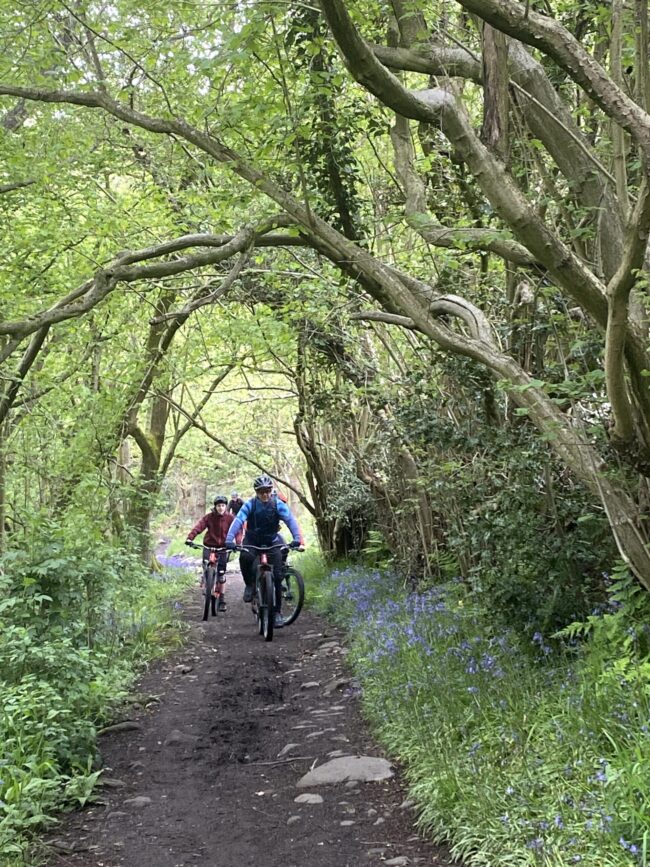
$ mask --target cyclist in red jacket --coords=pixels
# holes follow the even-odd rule
[[[187,535],[186,544],[190,544],[199,533],[206,531],[203,540],[203,565],[204,575],[208,562],[210,547],[224,548],[227,535],[235,516],[227,512],[227,497],[218,494],[214,499],[214,505],[212,511],[203,516]],[[226,610],[225,596],[224,592],[226,567],[230,552],[224,550],[218,553],[217,572],[218,607],[221,612]],[[237,538],[237,543],[241,543],[242,533],[240,532]]]

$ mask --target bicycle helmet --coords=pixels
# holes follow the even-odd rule
[[[260,489],[267,488],[273,488],[273,481],[267,474],[263,474],[255,479],[253,483],[253,489],[256,491]]]
[[[217,495],[214,499],[214,506],[215,506],[220,503],[227,505],[228,501],[226,496],[222,495]]]

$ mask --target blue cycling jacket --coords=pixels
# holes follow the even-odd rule
[[[300,529],[296,520],[288,506],[279,499],[273,498],[267,503],[263,503],[256,497],[252,497],[241,507],[229,529],[226,539],[226,544],[233,542],[245,522],[246,526],[245,541],[257,546],[267,546],[275,543],[275,538],[279,531],[281,521],[285,524],[291,533],[294,541],[299,543],[301,539]]]

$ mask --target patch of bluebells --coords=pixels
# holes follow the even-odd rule
[[[172,556],[158,556],[157,558],[163,568],[172,569],[194,569],[196,566],[196,562],[194,558],[188,558],[180,553]]]
[[[359,660],[364,673],[374,680],[374,700],[380,705],[376,713],[382,722],[399,719],[399,706],[408,695],[407,704],[419,703],[417,718],[426,726],[434,726],[441,719],[460,735],[467,766],[482,775],[489,764],[497,775],[510,766],[507,754],[495,753],[495,733],[501,733],[501,744],[518,744],[517,752],[523,751],[526,738],[517,730],[521,706],[516,691],[508,702],[503,695],[509,684],[519,684],[519,674],[530,670],[530,654],[522,653],[521,641],[509,630],[497,635],[484,634],[482,624],[462,587],[449,584],[400,597],[402,582],[397,576],[352,567],[332,575],[338,607],[355,638],[361,639]],[[516,773],[509,778],[515,784],[501,790],[513,798],[513,810],[499,819],[539,860],[560,846],[565,853],[562,863],[590,863],[581,847],[589,839],[589,847],[607,845],[634,856],[639,852],[632,833],[615,823],[603,807],[603,791],[617,780],[604,757],[596,760],[559,753],[564,756],[553,783],[554,791],[540,782],[538,803],[534,808],[527,795],[519,793]],[[541,632],[535,632],[530,642],[537,651],[536,675],[543,689],[554,690],[561,710],[556,719],[542,719],[542,729],[559,751],[569,750],[578,732],[564,718],[567,711],[571,720],[582,718],[583,680],[578,667],[572,667],[548,645]],[[626,723],[629,709],[624,703],[610,705],[610,718]],[[527,766],[542,767],[549,759],[544,749],[536,757],[527,746]],[[491,716],[494,709],[499,720],[485,733],[476,719]],[[589,725],[579,733],[582,742],[594,743],[598,736]],[[454,703],[462,710],[462,725],[454,722]],[[571,795],[556,786],[558,781],[570,787]],[[530,811],[540,809],[540,817],[533,819]],[[650,734],[650,725],[644,725],[642,730]],[[478,717],[469,709],[478,707]]]

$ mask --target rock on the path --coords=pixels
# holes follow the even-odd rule
[[[336,678],[326,684],[323,690],[323,695],[329,695],[336,690],[348,685],[351,679],[348,677],[339,677],[341,678]]]
[[[123,802],[124,806],[131,807],[135,809],[142,809],[152,803],[152,798],[145,796],[136,796],[136,797],[128,799]]]
[[[309,681],[311,682],[306,682],[302,684],[300,688],[304,690],[307,690],[317,688],[321,685],[319,681]]]
[[[303,793],[295,798],[294,801],[297,803],[315,804],[319,804],[323,803],[323,798],[319,794],[311,793]]]
[[[126,720],[103,728],[97,733],[100,735],[111,733],[129,731],[137,731],[142,729],[142,725],[136,721]]]
[[[346,782],[350,780],[357,780],[361,782],[380,781],[392,777],[393,773],[390,762],[382,758],[367,756],[343,756],[332,760],[308,772],[298,781],[297,786],[303,788],[318,785],[327,785]]]
[[[410,863],[410,859],[405,856],[398,856],[384,862],[384,867],[405,867]]]
[[[165,739],[164,746],[171,746],[184,744],[189,745],[194,745],[199,740],[198,736],[185,733],[178,730],[173,730]]]
[[[292,750],[298,748],[300,744],[294,743],[287,743],[281,750],[277,755],[277,758],[280,758],[284,756]]]
[[[299,815],[293,815],[288,818],[286,823],[287,825],[291,825],[301,820],[301,816]]]
[[[345,827],[351,826],[355,824],[355,821],[351,820],[344,820],[339,822],[340,826]]]

